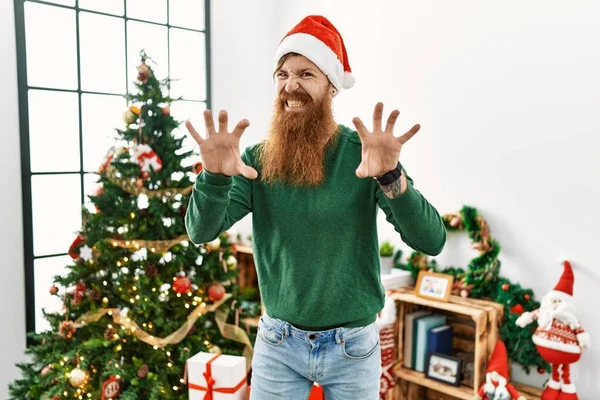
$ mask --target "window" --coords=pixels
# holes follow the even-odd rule
[[[62,274],[72,261],[66,253],[81,226],[81,208],[86,205],[87,196],[96,190],[97,170],[116,135],[115,129],[124,127],[122,115],[127,106],[124,93],[135,90],[133,83],[142,48],[154,62],[152,66],[160,79],[170,76],[174,81],[170,87],[171,96],[184,98],[171,106],[172,115],[180,121],[199,114],[210,105],[210,9],[208,0],[23,0],[16,4],[15,15],[16,19],[21,138],[27,317],[27,331],[42,331],[49,328],[42,314],[42,307],[51,312],[58,311],[62,304],[48,293],[54,276]],[[186,147],[190,148],[194,145],[189,138]],[[185,135],[180,129],[176,134]]]

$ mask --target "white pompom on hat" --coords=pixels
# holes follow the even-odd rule
[[[345,46],[341,35],[332,23],[323,16],[312,15],[305,18],[286,34],[280,43],[276,52],[275,61],[275,66],[286,53],[297,53],[309,59],[326,75],[335,88],[339,90],[351,88],[355,82],[349,63]]]

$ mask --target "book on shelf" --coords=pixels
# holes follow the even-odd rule
[[[426,359],[428,348],[428,332],[432,329],[446,324],[447,319],[445,315],[435,314],[424,316],[416,320],[416,324],[413,333],[413,365],[414,369],[420,372],[424,372]]]
[[[416,320],[421,317],[431,314],[431,312],[426,310],[421,310],[412,312],[405,315],[404,320],[404,327],[403,360],[403,366],[407,368],[413,368],[413,364],[412,360],[413,354],[413,334]]]
[[[427,333],[427,352],[439,353],[443,354],[452,355],[452,338],[454,329],[449,325],[444,325],[431,329]]]

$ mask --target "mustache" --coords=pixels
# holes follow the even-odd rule
[[[304,102],[308,104],[308,103],[312,102],[312,98],[306,93],[302,92],[297,92],[289,93],[284,90],[279,94],[278,99],[280,103],[285,103],[288,101],[299,101]]]

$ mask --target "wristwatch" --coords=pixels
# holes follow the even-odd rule
[[[379,182],[380,186],[386,186],[392,183],[401,177],[402,173],[402,167],[400,163],[399,161],[395,169],[380,176],[374,178]]]

